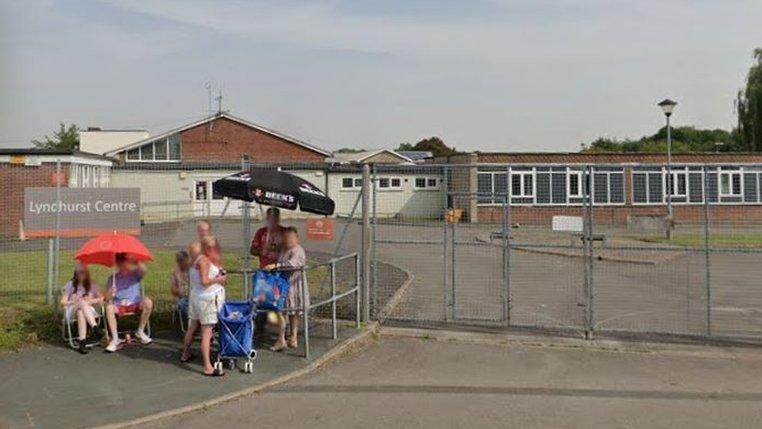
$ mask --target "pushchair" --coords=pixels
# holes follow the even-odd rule
[[[228,301],[223,304],[218,315],[217,333],[218,337],[218,349],[217,358],[214,364],[215,371],[223,371],[223,360],[228,361],[228,368],[232,370],[237,366],[237,360],[241,358],[246,359],[242,370],[247,373],[253,373],[253,363],[256,358],[257,353],[253,346],[254,323],[253,319],[256,313],[253,302],[247,301]]]

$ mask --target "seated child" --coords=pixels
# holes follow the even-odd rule
[[[87,265],[77,263],[74,273],[70,281],[66,285],[60,303],[64,310],[67,321],[71,322],[76,321],[78,330],[78,351],[83,354],[88,354],[87,343],[99,340],[102,335],[102,332],[96,321],[96,311],[93,304],[98,304],[103,301],[103,297],[99,290],[98,285],[91,282],[90,273]],[[88,341],[86,337],[88,325],[92,331],[91,337]]]

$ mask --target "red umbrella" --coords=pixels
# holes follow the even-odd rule
[[[76,253],[74,258],[82,263],[103,265],[109,267],[114,266],[117,253],[125,253],[131,258],[141,262],[154,260],[151,254],[142,242],[133,236],[127,234],[114,232],[110,234],[104,234],[96,237],[86,242]]]

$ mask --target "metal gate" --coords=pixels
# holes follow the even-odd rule
[[[762,276],[762,227],[743,218],[753,208],[729,205],[750,198],[762,198],[762,169],[692,165],[680,167],[681,175],[662,165],[547,165],[449,164],[445,165],[375,166],[372,172],[372,310],[376,316],[391,302],[395,303],[383,314],[390,319],[425,324],[503,326],[563,330],[591,338],[593,333],[662,334],[700,337],[759,338],[762,324],[762,291],[753,280]],[[671,223],[665,201],[675,202],[675,225]]]

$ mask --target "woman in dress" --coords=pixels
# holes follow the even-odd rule
[[[270,349],[274,351],[281,351],[287,347],[292,348],[298,347],[298,335],[299,317],[302,310],[309,302],[309,294],[303,269],[306,264],[306,254],[303,248],[299,243],[298,230],[292,226],[284,229],[283,242],[283,249],[277,262],[263,268],[270,270],[282,270],[287,272],[290,286],[285,305],[287,309],[286,314],[289,320],[290,334],[288,341],[286,341],[286,325],[284,315],[278,315],[279,337],[276,343]],[[302,290],[305,294],[306,302],[302,302]]]

